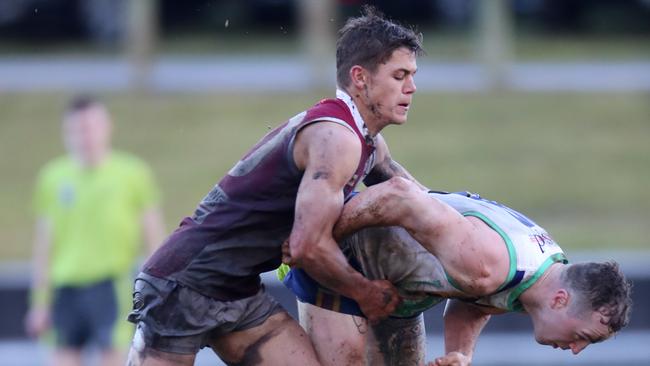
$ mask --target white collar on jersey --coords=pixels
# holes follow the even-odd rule
[[[352,115],[356,125],[359,130],[363,135],[366,141],[374,144],[375,138],[371,136],[361,115],[350,95],[341,89],[337,88],[336,91],[336,97],[346,103]]]

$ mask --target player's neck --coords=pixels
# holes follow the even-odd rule
[[[381,124],[381,116],[378,110],[374,107],[364,98],[363,91],[351,87],[347,89],[343,89],[351,98],[357,109],[371,137],[375,137],[382,129],[386,124]]]
[[[381,123],[380,116],[378,111],[372,111],[373,108],[367,104],[367,102],[360,98],[353,97],[353,101],[354,101],[363,119],[367,129],[371,137],[375,137],[381,130],[385,125]]]
[[[527,312],[532,314],[543,310],[548,300],[549,294],[553,293],[559,286],[560,277],[564,264],[560,263],[553,263],[536,282],[519,297],[519,299]]]
[[[91,156],[82,156],[79,154],[72,154],[73,159],[85,170],[92,170],[100,166],[107,160],[111,150],[106,150],[102,151]]]

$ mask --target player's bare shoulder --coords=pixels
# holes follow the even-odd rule
[[[339,165],[343,162],[347,162],[356,165],[361,157],[361,145],[358,138],[353,131],[343,125],[326,121],[320,121],[304,127],[298,132],[294,146],[293,156],[297,167],[303,171],[309,163],[318,162],[329,165]]]

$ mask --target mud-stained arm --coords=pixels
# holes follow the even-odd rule
[[[464,217],[450,206],[423,191],[415,184],[403,178],[395,177],[386,182],[372,186],[357,195],[347,203],[334,229],[334,237],[339,240],[365,227],[378,226],[401,226],[428,251],[437,257],[446,271],[459,285],[468,296],[483,296],[495,289],[502,282],[492,271],[496,248],[483,238],[474,223]]]
[[[164,236],[164,225],[162,212],[158,205],[147,209],[143,212],[141,217],[143,236],[146,246],[147,251],[146,252],[147,256],[151,255],[159,247],[163,240]]]
[[[447,302],[444,313],[445,355],[436,359],[434,364],[439,366],[450,365],[470,365],[474,350],[478,338],[482,330],[489,320],[492,314],[503,313],[500,310],[487,307],[482,307],[458,300],[452,299]]]
[[[393,160],[388,147],[383,137],[379,134],[376,139],[376,162],[373,168],[364,180],[364,184],[367,186],[371,186],[388,180],[394,177],[401,177],[413,182],[422,190],[427,190],[427,188],[420,183],[403,167],[397,162]]]
[[[368,353],[368,364],[375,365],[422,365],[424,361],[426,346],[426,338],[423,315],[422,314],[409,318],[388,318],[373,326],[371,335],[375,342],[369,342]]]
[[[458,213],[446,205],[428,195],[425,191],[421,190],[418,184],[401,177],[394,177],[387,181],[370,187],[357,195],[346,204],[334,229],[334,238],[340,239],[365,227],[382,226],[401,226],[408,230],[411,235],[421,243],[424,243],[417,239],[422,238],[453,218],[463,219]]]
[[[355,172],[360,158],[360,143],[357,137],[345,127],[331,123],[321,122],[306,127],[298,134],[294,148],[294,159],[298,167],[305,171],[297,194],[294,224],[289,240],[289,245],[292,264],[301,267],[320,283],[332,290],[357,301],[371,323],[393,312],[399,300],[396,289],[388,281],[370,281],[351,267],[332,236],[332,229],[340,214],[344,203],[343,189]]]

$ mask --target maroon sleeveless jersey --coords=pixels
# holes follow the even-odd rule
[[[355,174],[344,188],[346,198],[372,167],[374,156],[374,142],[369,138],[364,137],[345,102],[338,99],[325,99],[306,111],[299,114],[270,132],[249,151],[218,183],[199,204],[193,216],[184,218],[177,230],[173,233],[145,264],[143,271],[153,276],[172,279],[205,295],[221,300],[232,300],[251,296],[260,290],[259,274],[277,268],[281,262],[281,245],[289,236],[293,224],[297,191],[303,175],[293,160],[293,145],[297,132],[305,126],[315,122],[326,121],[342,124],[355,132],[361,142],[362,154]]]

